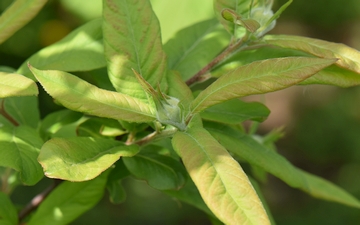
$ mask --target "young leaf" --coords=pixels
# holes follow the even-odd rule
[[[209,120],[222,123],[233,124],[238,124],[246,120],[253,120],[261,122],[261,121],[265,120],[270,113],[270,110],[264,105],[260,103],[256,102],[245,102],[238,99],[234,99],[218,104],[206,109],[200,114],[203,119]]]
[[[337,59],[323,59],[303,57],[287,57],[289,58],[267,59],[269,60],[257,61],[252,63],[238,68],[222,76],[198,95],[191,105],[192,113],[194,114],[200,112],[209,107],[231,99],[237,98],[245,96],[270,92],[283,89],[299,83],[324,68],[334,63]]]
[[[45,70],[50,69],[70,72],[77,71],[87,71],[107,66],[106,64],[105,58],[103,54],[104,52],[102,40],[102,31],[101,27],[102,21],[101,18],[91,21],[73,31],[60,41],[41,50],[33,55],[22,64],[17,71],[17,73],[22,74],[33,79],[33,76],[28,67],[28,63],[38,68]]]
[[[159,23],[154,13],[148,0],[103,0],[103,29],[105,53],[108,64],[108,72],[111,81],[116,90],[127,95],[147,101],[147,97],[144,91],[133,74],[132,69],[140,73],[141,76],[154,87],[160,83],[162,91],[166,88],[163,77],[166,73],[166,68],[167,64],[162,47]]]
[[[0,72],[0,98],[3,98],[15,96],[25,96],[36,95],[38,94],[38,90],[35,82],[34,82],[30,79],[18,74],[12,73],[10,73]]]
[[[110,137],[114,137],[119,136],[126,133],[126,132],[121,126],[119,122],[115,120],[104,118],[91,118],[86,121],[80,124],[77,128],[77,132],[79,136],[99,137],[98,138],[106,136]]]
[[[44,170],[47,177],[73,181],[83,181],[93,179],[112,165],[122,156],[126,157],[135,155],[139,150],[136,145],[127,146],[121,142],[115,141],[114,140],[84,137],[76,137],[74,138],[54,138],[46,142],[42,147],[38,159]]]
[[[263,46],[259,48],[246,50],[246,49],[235,54],[225,61],[219,66],[210,72],[213,77],[219,77],[229,72],[238,67],[255,61],[267,59],[272,58],[276,58],[294,56],[299,56],[314,57],[310,53],[306,53],[302,51],[293,49],[283,48],[275,46],[269,45],[271,46]],[[354,86],[360,84],[360,77],[358,73],[342,68],[335,64],[325,68],[309,78],[301,82],[300,84],[320,84],[333,85],[343,87],[347,87]]]
[[[274,151],[270,150],[259,143],[249,136],[243,134],[235,135],[229,135],[229,132],[223,133],[222,130],[216,129],[211,129],[210,132],[218,141],[230,151],[252,164],[262,168],[287,183],[289,186],[300,189],[315,197],[336,202],[354,207],[360,208],[360,201],[355,198],[345,191],[328,181],[314,175],[312,175],[299,169],[294,166],[282,156],[278,154]]]
[[[291,49],[299,50],[316,56],[322,58],[337,58],[338,60],[335,64],[341,67],[360,74],[360,52],[343,44],[334,43],[321,40],[317,39],[310,38],[297,36],[283,35],[266,35],[263,40],[269,44]]]
[[[95,179],[84,182],[63,182],[53,191],[52,191],[42,203],[31,218],[27,225],[37,225],[41,224],[62,225],[68,224],[79,216],[93,207],[98,202],[99,202],[103,195],[107,179],[108,173],[105,173]]]
[[[142,153],[133,157],[123,158],[123,161],[128,170],[137,178],[146,180],[149,185],[154,188],[160,190],[179,189],[184,185],[185,181],[184,177],[186,172],[180,162],[168,156],[157,154],[146,153]]]
[[[36,130],[26,126],[18,126],[13,128],[9,127],[1,127],[0,132],[0,166],[8,167],[13,169],[19,172],[21,180],[25,185],[33,185],[37,183],[43,176],[43,171],[40,165],[37,160],[38,155],[43,142],[37,134]]]
[[[124,120],[134,122],[150,122],[154,120],[155,116],[148,105],[136,99],[124,94],[101,89],[84,81],[79,78],[67,73],[59,71],[41,71],[29,65],[30,69],[48,93],[66,107],[73,110],[101,117],[105,117],[120,120]]]
[[[187,80],[205,66],[223,50],[228,44],[230,39],[228,34],[220,25],[217,20],[211,19],[212,20],[203,21],[181,30],[171,39],[164,45],[164,49],[168,57],[168,62],[169,68],[180,72],[183,80]]]
[[[36,129],[39,125],[40,121],[40,115],[38,105],[38,98],[34,96],[22,96],[20,97],[10,97],[3,100],[3,110],[5,110],[7,114],[9,114],[17,123],[21,125],[25,125]]]
[[[10,199],[5,193],[1,192],[0,193],[0,224],[3,225],[17,225],[18,223],[17,211],[15,207],[12,203]]]
[[[6,11],[1,14],[0,19],[0,44],[13,35],[17,31],[30,21],[41,9],[45,4],[48,0],[15,0],[6,10]]]
[[[265,211],[258,197],[246,175],[240,166],[222,146],[204,129],[195,127],[183,132],[177,132],[174,136],[172,142],[174,148],[180,155],[186,168],[205,202],[210,209],[220,220],[226,224],[270,224]]]

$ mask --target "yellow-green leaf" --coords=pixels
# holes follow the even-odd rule
[[[110,118],[118,120],[123,120],[131,122],[150,122],[156,119],[153,111],[152,113],[150,106],[139,100],[124,94],[105,90],[97,87],[77,77],[65,72],[50,70],[45,71],[39,70],[29,65],[30,69],[48,93],[66,107],[75,111],[83,112],[92,115]]]
[[[3,98],[15,96],[24,96],[37,95],[38,91],[36,83],[30,79],[19,74],[11,73],[0,72],[0,98]]]
[[[54,138],[45,143],[41,149],[38,159],[44,170],[47,177],[73,181],[83,181],[92,179],[96,177],[112,165],[122,156],[133,156],[139,151],[138,147],[134,145],[128,146],[118,141],[108,139],[85,137],[76,137],[74,138]]]
[[[281,58],[258,61],[254,62],[238,68],[222,76],[198,95],[191,105],[191,109],[193,114],[197,113],[213,105],[232,99],[250,95],[266,93],[283,89],[299,83],[308,78],[322,69],[334,63],[337,59],[323,59],[304,57],[288,57],[286,58]]]
[[[212,212],[223,222],[230,225],[247,224],[259,225],[266,224],[270,224],[269,220],[260,200],[247,177],[240,166],[222,146],[203,128],[193,128],[183,132],[177,132],[174,136],[172,142],[174,148],[180,155],[186,168],[205,202]]]

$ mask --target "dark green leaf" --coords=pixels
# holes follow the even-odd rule
[[[108,173],[105,173],[95,179],[84,182],[63,182],[44,200],[30,220],[26,225],[38,225],[42,224],[61,225],[65,225],[74,220],[82,214],[90,209],[102,198],[107,180]]]
[[[159,23],[152,9],[149,0],[143,0],[136,1],[128,0],[103,0],[103,29],[105,53],[108,63],[108,72],[111,81],[116,90],[127,95],[147,101],[147,96],[135,77],[132,70],[133,69],[139,73],[153,87],[160,84],[163,91],[166,87],[163,77],[166,73],[167,62],[162,47],[160,29]]]
[[[37,95],[38,91],[36,83],[34,82],[30,79],[18,74],[12,73],[10,73],[0,72],[0,98],[3,98],[17,96],[24,96]]]
[[[67,73],[59,71],[42,71],[30,66],[33,73],[48,93],[66,107],[70,109],[101,117],[105,117],[120,120],[124,120],[136,122],[150,122],[154,120],[155,116],[149,105],[137,99],[124,94],[101,89],[79,78]]]
[[[180,31],[164,45],[164,49],[168,56],[169,68],[175,70],[179,71],[183,80],[186,80],[195,74],[206,65],[214,58],[228,45],[230,38],[226,31],[220,25],[217,20],[212,19],[195,24]]]
[[[77,137],[73,138],[54,138],[45,143],[42,147],[38,160],[43,167],[47,177],[53,178],[57,178],[72,181],[83,181],[92,179],[96,177],[115,163],[121,156],[133,156],[139,151],[138,147],[134,145],[127,146],[121,142],[107,139],[98,139],[86,137]]]
[[[111,202],[114,204],[119,204],[125,201],[126,197],[126,193],[121,183],[124,178],[130,175],[130,173],[125,166],[122,160],[118,160],[115,164],[115,168],[111,170],[107,183],[107,189],[109,193],[109,197]]]
[[[299,83],[324,68],[334,63],[337,59],[322,59],[303,57],[289,57],[287,58],[282,58],[257,61],[247,65],[238,68],[222,76],[198,95],[191,105],[192,113],[194,114],[200,112],[209,107],[231,99],[237,98],[249,95],[260,94],[283,89]]]
[[[270,110],[264,105],[260,103],[256,102],[245,102],[238,99],[234,99],[218,104],[206,109],[201,113],[201,117],[204,119],[222,123],[233,124],[238,124],[246,120],[253,120],[261,122],[261,121],[265,120],[270,113]]]
[[[303,171],[295,167],[288,161],[285,158],[274,151],[267,148],[262,145],[249,136],[242,134],[235,136],[224,133],[220,130],[215,130],[211,129],[211,134],[230,151],[249,162],[250,164],[255,165],[263,169],[286,182],[289,186],[300,189],[315,197],[336,202],[354,207],[360,208],[360,201],[359,201],[344,190],[329,182],[321,178]]]
[[[78,71],[86,71],[95,69],[107,66],[106,65],[102,40],[102,31],[101,27],[102,21],[101,19],[96,19],[78,28],[72,32],[62,40],[48,47],[44,48],[32,56],[22,64],[17,73],[33,78],[33,76],[28,67],[28,63],[38,68],[46,70],[50,69],[55,70],[60,70],[69,72]]]
[[[30,21],[41,9],[48,0],[15,0],[6,10],[6,11],[1,14],[0,19],[0,44],[13,35],[17,31]]]
[[[12,203],[10,199],[7,195],[2,192],[0,192],[0,224],[3,225],[17,225],[18,223],[17,211],[15,207]]]
[[[136,178],[146,180],[151,187],[161,190],[178,189],[182,187],[185,183],[184,174],[186,173],[181,163],[178,161],[168,156],[158,154],[150,153],[141,153],[135,156],[127,158],[122,158],[124,163],[127,168]]]
[[[240,166],[231,156],[205,129],[193,127],[184,132],[177,132],[172,139],[173,147],[180,155],[187,170],[198,189],[203,199],[212,212],[225,224],[242,224],[246,223],[253,224],[270,224],[265,211],[258,197],[246,175]]]
[[[37,183],[43,176],[43,171],[40,165],[37,160],[38,155],[43,142],[35,130],[29,127],[25,126],[18,126],[14,128],[8,127],[2,127],[0,130],[0,166],[9,167],[19,172],[22,182],[27,185],[33,185]]]

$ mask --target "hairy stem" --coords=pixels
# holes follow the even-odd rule
[[[208,72],[221,62],[225,60],[227,58],[234,52],[238,50],[239,50],[239,48],[243,46],[244,42],[247,38],[243,37],[245,38],[241,39],[237,42],[231,45],[230,45],[222,52],[209,63],[193,76],[186,81],[186,84],[189,86],[193,84],[202,80],[203,75],[207,74]]]
[[[45,199],[57,186],[63,182],[62,180],[54,180],[54,182],[49,187],[39,194],[34,197],[20,212],[18,216],[20,222],[22,220],[39,206]]]

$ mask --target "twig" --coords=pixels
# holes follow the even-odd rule
[[[0,115],[2,115],[8,120],[15,126],[19,126],[19,123],[5,111],[4,102],[4,100],[1,100],[0,113]]]
[[[229,46],[221,53],[216,57],[208,64],[204,67],[198,72],[193,76],[186,81],[186,84],[189,86],[201,80],[202,80],[202,76],[209,72],[209,71],[221,62],[227,58],[230,54],[231,53],[238,50],[243,44],[246,38],[240,40],[234,44]]]
[[[63,180],[54,180],[54,182],[49,187],[39,194],[34,197],[20,212],[18,216],[20,222],[22,220],[38,207],[44,200],[57,186],[63,182]]]

